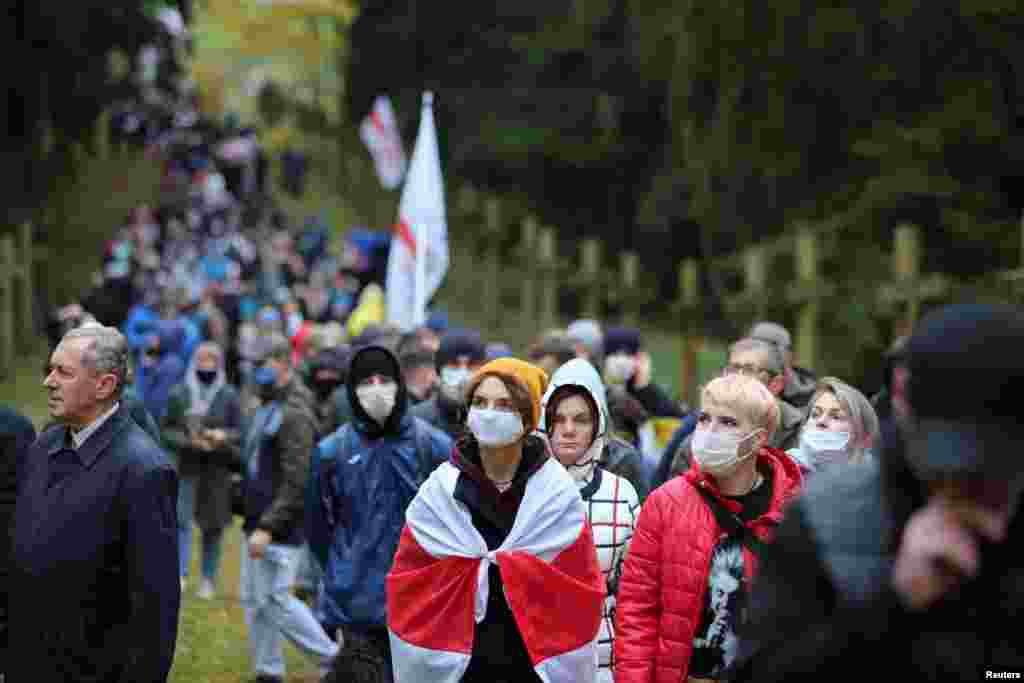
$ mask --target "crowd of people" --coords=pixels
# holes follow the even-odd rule
[[[386,323],[382,292],[384,243],[357,231],[337,250],[328,225],[314,217],[296,225],[269,200],[268,163],[252,132],[234,123],[199,126],[198,117],[171,117],[142,137],[163,162],[165,203],[155,211],[140,205],[106,246],[103,270],[90,294],[53,312],[45,381],[52,423],[39,433],[10,406],[0,412],[4,446],[3,515],[11,538],[4,568],[4,668],[11,681],[165,681],[173,660],[181,595],[212,601],[223,593],[221,564],[238,560],[252,674],[262,683],[285,680],[284,640],[314,660],[325,681],[621,683],[794,680],[843,675],[960,680],[1024,671],[1024,651],[1012,621],[1024,599],[1024,566],[1016,549],[1024,471],[1014,454],[1022,416],[1015,397],[1024,375],[1015,352],[1024,341],[1024,312],[1011,306],[957,305],[932,312],[884,358],[885,387],[870,399],[851,383],[797,366],[789,332],[779,323],[760,321],[730,345],[727,363],[689,407],[663,390],[639,330],[587,319],[539,334],[520,359],[507,344],[434,313],[422,327],[406,332]],[[242,518],[241,558],[223,558],[222,547],[236,515]],[[198,527],[200,577],[191,577],[193,525]],[[650,432],[667,421],[675,431],[665,447]]]

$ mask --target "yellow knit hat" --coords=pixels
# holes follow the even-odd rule
[[[548,384],[548,375],[543,369],[530,363],[509,357],[494,360],[482,366],[474,375],[472,382],[485,375],[497,375],[503,378],[516,383],[526,390],[531,400],[533,415],[533,420],[527,431],[536,428],[539,423],[541,411],[541,401]]]

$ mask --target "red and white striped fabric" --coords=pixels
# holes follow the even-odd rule
[[[597,640],[605,591],[583,502],[574,483],[554,459],[545,463],[527,482],[524,496],[510,535],[501,546],[492,552],[472,523],[468,509],[453,497],[459,470],[448,462],[436,470],[407,509],[406,522],[392,569],[386,580],[388,623],[396,683],[458,683],[470,663],[475,625],[485,618],[489,591],[488,574],[491,563],[500,567],[506,598],[538,675],[546,683],[588,683],[595,679],[597,667]]]

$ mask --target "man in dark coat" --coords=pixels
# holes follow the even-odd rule
[[[802,499],[792,507],[761,559],[761,570],[752,594],[750,629],[744,633],[733,681],[868,680],[882,673],[893,680],[977,681],[1024,673],[1024,651],[1019,633],[1019,617],[1024,611],[1024,558],[1019,551],[1024,529],[1020,505],[1024,492],[1024,467],[1018,454],[1023,435],[1024,412],[1017,397],[1024,388],[1024,367],[1018,350],[1024,345],[1024,312],[1017,306],[958,305],[942,308],[922,320],[907,345],[909,415],[900,427],[892,420],[885,426],[880,462],[838,470],[813,479]]]
[[[18,478],[23,468],[24,459],[36,435],[33,424],[29,419],[6,406],[0,406],[0,527],[4,544],[4,551],[0,568],[0,674],[6,672],[7,652],[7,633],[8,619],[7,608],[9,585],[9,566],[10,530],[15,505]]]
[[[30,448],[20,485],[14,517],[10,586],[10,650],[18,654],[9,661],[8,679],[18,681],[165,682],[174,656],[180,599],[176,518],[177,476],[166,455],[125,412],[119,401],[130,353],[124,336],[114,328],[88,327],[69,331],[51,356],[50,371],[45,381],[50,415],[61,423],[43,433]]]

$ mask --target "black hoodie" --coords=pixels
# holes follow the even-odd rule
[[[1024,560],[1019,551],[1019,540],[1024,538],[1024,516],[1018,514],[1011,525],[1009,540],[1000,546],[983,545],[980,575],[927,610],[910,613],[890,587],[892,564],[909,516],[926,503],[923,488],[905,462],[902,439],[891,422],[884,426],[880,466],[868,465],[824,474],[810,482],[802,500],[794,505],[779,528],[774,543],[765,550],[751,598],[749,622],[741,634],[740,652],[730,681],[818,681],[838,678],[954,681],[985,680],[985,670],[1024,672],[1024,651],[1019,634],[1019,618],[1024,612]]]
[[[348,397],[353,415],[353,425],[359,433],[372,441],[388,434],[398,434],[407,415],[409,404],[409,397],[397,357],[389,350],[382,346],[367,346],[356,351],[350,362],[347,389]],[[398,387],[393,411],[386,421],[381,424],[372,419],[366,412],[358,398],[356,391],[358,384],[373,374],[382,374],[394,380]]]

